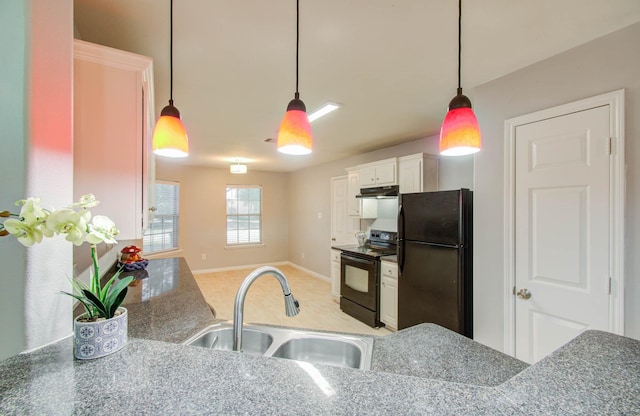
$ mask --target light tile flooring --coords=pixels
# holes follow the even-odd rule
[[[288,265],[275,266],[287,277],[293,294],[300,304],[300,313],[294,317],[286,317],[282,290],[276,278],[269,275],[261,276],[249,287],[244,307],[244,323],[259,323],[301,328],[376,335],[386,335],[391,332],[384,328],[374,329],[342,312],[338,304],[331,295],[330,283],[306,273],[295,267]],[[241,269],[236,270],[196,274],[195,279],[208,303],[215,308],[218,319],[231,321],[233,317],[233,308],[236,293],[242,281],[253,269]]]

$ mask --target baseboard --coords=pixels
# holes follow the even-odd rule
[[[266,266],[271,266],[288,265],[291,263],[287,261],[281,262],[274,262],[259,264],[255,264],[243,265],[227,267],[208,269],[192,270],[192,274],[200,274],[216,272],[236,270],[251,268],[256,268]]]
[[[331,282],[330,278],[310,270],[291,262],[287,262],[289,265],[302,271],[322,280],[329,282]]]
[[[298,265],[289,261],[280,262],[259,264],[255,264],[235,266],[219,268],[210,269],[206,269],[192,270],[192,274],[203,274],[207,273],[227,271],[261,267],[266,266],[277,266],[288,265],[293,267],[304,272],[322,280],[327,282],[331,282],[330,278]]]

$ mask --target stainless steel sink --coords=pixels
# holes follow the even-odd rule
[[[373,342],[372,337],[348,335],[275,327],[253,325],[245,324],[243,331],[243,352],[252,354],[303,361],[315,364],[322,364],[363,369],[371,369]],[[182,343],[184,344],[223,350],[232,350],[233,341],[232,324],[223,323],[210,326]]]
[[[313,336],[315,337],[294,338],[287,341],[280,345],[275,351],[272,356],[274,357],[285,358],[308,362],[316,364],[326,364],[340,366],[344,367],[359,368],[362,357],[362,352],[359,346],[351,342],[339,339]]]
[[[201,333],[195,337],[185,342],[185,344],[220,350],[233,351],[233,328],[226,326],[216,326],[214,327],[209,327],[206,332]],[[269,334],[260,330],[245,328],[243,331],[244,347],[243,351],[249,354],[263,355],[268,349],[273,342],[273,337]]]

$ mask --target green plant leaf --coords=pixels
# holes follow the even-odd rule
[[[102,289],[101,294],[101,298],[100,296],[101,301],[105,302],[110,292],[110,288],[115,280],[118,278],[121,273],[123,269],[122,266],[107,282]],[[132,279],[133,281],[133,276]]]
[[[124,299],[127,293],[128,289],[126,285],[118,294],[112,305],[110,306],[109,313],[111,317],[113,317],[116,311]]]
[[[74,298],[80,302],[83,306],[89,318],[93,318],[94,316],[92,305],[89,303],[87,301],[83,296],[78,295],[63,291],[60,292]]]
[[[83,290],[82,292],[83,294],[86,298],[88,302],[92,304],[95,308],[97,308],[101,316],[107,318],[108,320],[111,316],[108,316],[108,310],[100,299],[94,295],[91,291],[87,290]]]
[[[105,306],[109,309],[113,309],[115,304],[114,314],[117,307],[121,304],[124,299],[124,296],[121,296],[121,292],[126,293],[128,285],[134,280],[134,276],[129,276],[120,280],[113,285],[104,302]]]

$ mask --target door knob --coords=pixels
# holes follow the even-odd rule
[[[530,291],[528,289],[524,288],[518,291],[516,295],[517,295],[517,297],[521,299],[526,300],[530,299],[532,295]]]

